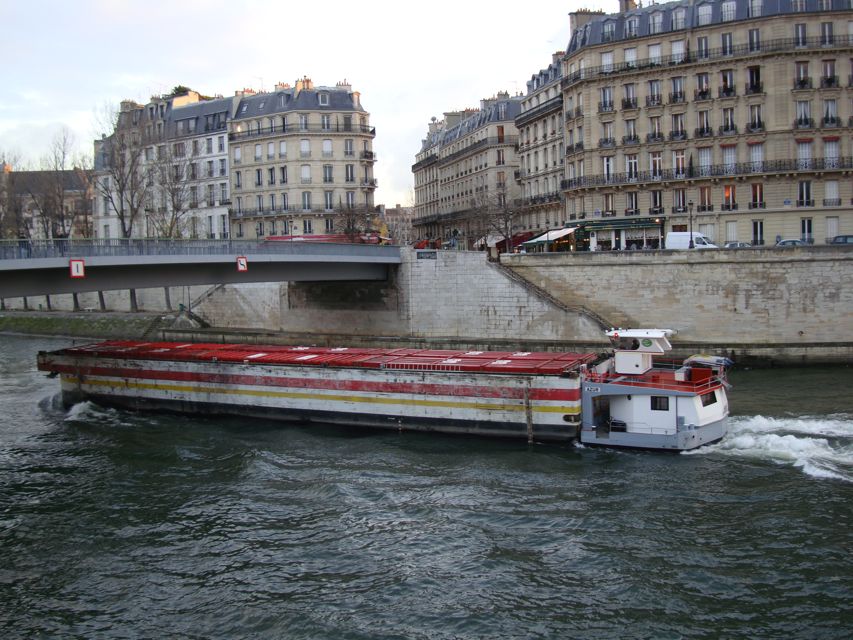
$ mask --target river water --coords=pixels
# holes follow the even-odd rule
[[[341,428],[285,427],[257,420],[209,419],[124,412],[82,403],[65,412],[57,403],[58,383],[35,370],[35,352],[69,345],[67,340],[0,336],[0,638],[805,638],[849,638],[853,627],[853,371],[849,368],[734,371],[731,430],[724,442],[688,455],[624,452],[411,434],[351,432]]]

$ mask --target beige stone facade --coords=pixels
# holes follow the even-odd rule
[[[847,0],[809,0],[773,3],[759,0],[718,0],[653,5],[640,9],[623,0],[623,12],[612,15],[581,13],[572,16],[576,26],[563,65],[563,96],[566,175],[562,185],[568,224],[595,223],[608,246],[626,249],[631,231],[700,231],[718,244],[735,240],[770,246],[779,238],[800,238],[818,245],[828,242],[834,235],[853,231],[853,139],[853,13]]]
[[[292,86],[279,84],[271,93],[244,92],[229,127],[232,205],[231,210],[232,237],[249,239],[286,235],[319,235],[344,233],[343,210],[373,210],[373,197],[377,184],[372,172],[376,158],[372,146],[376,131],[370,125],[368,112],[362,108],[359,93],[343,82],[331,87],[314,86],[310,79],[304,78]]]
[[[456,248],[473,248],[479,239],[489,234],[486,211],[518,199],[518,136],[514,121],[519,111],[521,98],[502,93],[482,101],[479,109],[445,113],[442,121],[433,121],[412,169],[415,181],[415,200],[414,235],[419,239],[429,239]]]

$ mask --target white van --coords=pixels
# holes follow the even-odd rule
[[[685,250],[690,248],[689,245],[691,236],[691,232],[670,232],[666,234],[665,245],[665,249]],[[711,243],[709,239],[699,232],[692,232],[693,243],[695,249],[715,249],[719,247]]]

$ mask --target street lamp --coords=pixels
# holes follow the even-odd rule
[[[691,199],[688,203],[689,228],[689,243],[688,248],[693,250],[694,246],[693,229],[692,223],[693,205],[694,204]]]

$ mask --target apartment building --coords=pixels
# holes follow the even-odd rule
[[[316,86],[307,76],[293,85],[277,84],[274,92],[262,93],[242,92],[228,131],[231,167],[231,219],[233,236],[239,238],[260,238],[285,235],[319,235],[344,233],[345,211],[371,211],[377,182],[372,173],[376,157],[372,147],[376,131],[369,123],[369,114],[361,105],[360,94],[344,81],[332,87]]]
[[[236,104],[233,98],[204,98],[193,90],[177,95],[154,96],[145,106],[128,100],[121,103],[112,134],[95,141],[95,190],[93,236],[105,239],[128,237],[224,238],[229,236],[228,208],[230,196],[228,157],[227,125]]]
[[[778,238],[799,238],[820,244],[840,233],[853,231],[853,185],[848,177],[853,164],[853,14],[849,0],[697,0],[639,7],[631,0],[621,0],[619,14],[572,13],[572,33],[563,64],[562,92],[564,113],[565,178],[562,184],[568,222],[585,228],[580,246],[596,235],[599,248],[626,248],[631,244],[654,246],[666,231],[698,230],[717,243],[739,240],[759,245],[773,244]]]
[[[560,51],[552,55],[551,65],[532,76],[528,82],[526,95],[521,101],[519,114],[515,120],[519,138],[519,149],[521,196],[519,224],[526,230],[540,230],[562,225],[565,220],[565,209],[561,184],[565,177],[564,173],[563,96],[561,87],[564,51]]]
[[[517,151],[518,137],[515,120],[520,110],[521,97],[500,93],[492,98],[482,100],[479,109],[445,113],[442,121],[433,120],[412,169],[415,180],[415,212],[413,235],[419,238],[442,238],[448,246],[473,248],[477,241],[489,233],[487,218],[490,211],[506,207],[520,198],[520,188],[517,181],[519,166]]]

